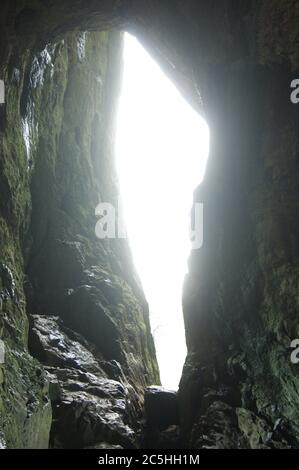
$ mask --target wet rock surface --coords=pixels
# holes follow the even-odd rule
[[[94,2],[64,0],[60,2],[5,1],[1,3],[0,30],[0,77],[5,81],[7,104],[0,107],[0,244],[1,248],[0,335],[6,346],[5,364],[0,370],[0,432],[6,447],[47,446],[51,420],[47,384],[42,367],[27,352],[28,313],[55,315],[65,320],[63,326],[75,332],[61,343],[77,352],[80,344],[98,358],[76,335],[83,335],[97,350],[107,377],[127,377],[141,399],[144,387],[159,380],[148,320],[147,307],[133,269],[128,247],[119,241],[103,244],[94,239],[94,209],[99,200],[114,202],[117,195],[112,147],[115,106],[120,48],[118,33],[72,33],[69,29],[102,30],[117,26],[128,28],[138,36],[196,109],[204,113],[211,130],[211,150],[204,183],[195,192],[194,202],[203,202],[205,207],[204,244],[201,250],[192,253],[184,289],[184,312],[188,353],[179,390],[180,428],[186,447],[299,447],[299,397],[298,367],[290,362],[290,341],[298,336],[298,154],[298,108],[290,102],[290,82],[299,72],[298,46],[298,2],[294,0],[229,1],[129,0]],[[40,334],[36,339],[39,357],[54,369],[72,371],[64,376],[68,386],[74,372],[98,376],[98,372],[84,369],[86,361],[72,357],[57,346],[60,336],[52,344]],[[97,400],[92,394],[88,421],[94,423],[91,415],[98,413]],[[103,327],[106,336],[101,343],[96,332]]]
[[[152,386],[145,389],[145,400],[144,404],[145,410],[145,418],[143,430],[143,446],[146,448],[169,449],[181,448],[183,443],[179,423],[179,413],[177,392],[165,389],[164,387]]]
[[[122,378],[118,381],[110,379],[104,370],[108,364],[96,355],[96,347],[89,344],[78,334],[65,327],[61,319],[57,317],[41,316],[32,316],[32,322],[30,340],[30,349],[33,355],[38,358],[45,367],[50,385],[49,393],[52,402],[53,416],[50,445],[56,448],[82,448],[91,446],[110,445],[120,445],[126,448],[134,448],[137,444],[136,434],[130,426],[137,428],[139,405],[138,395],[129,384],[124,375],[119,364],[110,364],[111,368],[118,366]]]
[[[0,247],[0,338],[5,344],[5,364],[0,364],[0,430],[7,447],[48,447],[51,429],[51,446],[81,446],[121,441],[124,446],[135,446],[134,432],[130,430],[133,417],[136,428],[142,410],[143,388],[149,384],[159,382],[159,375],[149,323],[147,304],[134,269],[127,241],[97,239],[95,235],[95,208],[100,200],[115,203],[118,197],[113,151],[114,118],[120,81],[120,59],[122,39],[119,31],[75,33],[62,33],[59,38],[35,38],[30,47],[24,38],[7,49],[7,13],[12,19],[14,6],[9,1],[1,5],[0,30],[0,77],[4,79],[7,105],[0,105]],[[32,33],[24,26],[31,18],[30,12],[19,11],[15,33],[29,37]],[[66,432],[69,425],[80,427],[80,434],[74,430],[71,444]],[[50,391],[45,368],[50,368]],[[63,406],[53,401],[56,392]],[[30,355],[28,351],[28,331],[30,335]],[[78,391],[73,390],[78,379]]]
[[[64,326],[63,322],[59,317],[49,316],[40,316],[36,315],[31,317],[30,339],[29,344],[31,353],[43,363],[49,366],[63,368],[69,367],[92,372],[98,372],[104,374],[91,351],[87,349],[90,345],[79,335]]]
[[[57,373],[58,384],[62,384],[62,388],[53,402],[53,422],[51,432],[51,445],[56,448],[81,448],[106,442],[110,444],[121,445],[125,448],[133,448],[137,446],[135,434],[128,424],[129,411],[127,408],[128,404],[126,395],[120,384],[107,380],[99,380],[95,377],[74,374],[68,371],[62,370]]]
[[[171,449],[184,449],[184,441],[182,437],[181,430],[179,426],[170,426],[165,429],[162,429],[146,425],[144,426],[142,433],[142,448],[149,449],[165,449],[163,450]]]
[[[278,430],[277,425],[272,426],[267,419],[262,418],[247,409],[241,408],[235,408],[227,404],[220,401],[214,401],[208,408],[200,420],[199,424],[195,426],[190,437],[192,448],[214,449],[289,449],[295,445],[290,432],[291,428],[286,425],[285,430],[281,432]]]

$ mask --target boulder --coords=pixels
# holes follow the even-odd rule
[[[157,427],[163,429],[164,429],[171,425],[175,425],[179,423],[177,392],[165,389],[161,387],[154,386],[146,388],[145,393],[145,407],[146,421],[149,426]]]
[[[43,364],[47,372],[50,388],[50,397],[52,402],[53,416],[50,444],[55,448],[84,448],[88,447],[103,448],[100,446],[120,446],[124,448],[136,448],[136,436],[131,423],[136,424],[136,419],[139,401],[133,388],[128,382],[119,364],[106,362],[97,354],[95,346],[88,342],[77,333],[66,327],[60,318],[53,316],[47,316],[33,315],[31,319],[30,350]],[[119,380],[111,379],[110,369],[117,369]]]

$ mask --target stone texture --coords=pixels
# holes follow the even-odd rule
[[[128,449],[137,446],[137,437],[132,427],[137,429],[140,410],[140,397],[128,382],[120,366],[118,366],[120,372],[119,381],[108,378],[109,366],[98,354],[96,347],[88,342],[78,334],[65,327],[62,320],[57,317],[36,315],[31,318],[30,350],[33,355],[38,358],[45,367],[50,385],[50,395],[53,411],[53,419],[50,446],[57,448],[83,448],[93,446],[110,445],[121,445]]]
[[[115,90],[111,85],[101,98],[94,76],[107,77],[106,52],[102,56],[94,43],[99,41],[103,48],[110,44],[116,57],[112,35],[105,33],[88,33],[85,60],[82,33],[67,33],[77,28],[95,30],[120,25],[136,33],[194,107],[205,115],[211,130],[210,156],[204,183],[195,191],[194,202],[205,202],[204,247],[190,257],[190,273],[186,280],[183,299],[188,353],[179,392],[182,433],[185,446],[226,448],[245,447],[298,447],[298,389],[298,368],[290,362],[290,341],[298,336],[298,115],[297,107],[290,103],[290,82],[298,73],[298,2],[294,0],[210,0],[177,0],[77,1],[46,2],[27,0],[12,2],[3,0],[0,22],[0,72],[7,85],[7,105],[0,108],[1,158],[0,244],[1,248],[1,336],[7,346],[7,362],[2,375],[0,428],[8,447],[34,445],[26,438],[29,421],[24,419],[33,389],[36,405],[31,422],[37,430],[48,426],[48,419],[41,420],[47,393],[40,377],[36,379],[38,364],[30,358],[26,349],[28,324],[25,311],[25,299],[29,313],[56,314],[72,327],[71,307],[79,296],[85,308],[91,309],[90,327],[83,325],[75,308],[74,319],[79,333],[94,341],[92,325],[113,333],[114,344],[95,345],[107,360],[118,358],[128,379],[139,389],[158,378],[149,331],[146,305],[132,269],[128,248],[119,242],[96,251],[90,233],[96,195],[116,197],[109,128],[116,108],[111,103]],[[132,339],[119,317],[130,318],[132,298],[138,325]],[[99,265],[103,281],[101,288],[86,280],[86,272]],[[104,280],[112,280],[115,287],[113,295]],[[121,300],[128,290],[133,293],[127,303]],[[25,298],[23,284],[25,271],[28,275]],[[113,65],[108,79],[119,75]],[[99,157],[95,162],[90,156],[90,147]],[[100,139],[90,138],[92,128]],[[93,43],[98,60],[92,59]],[[98,174],[98,186],[92,176]]]
[[[142,448],[147,449],[158,449],[167,450],[178,449],[182,449],[184,444],[181,434],[180,426],[174,425],[170,426],[165,429],[160,429],[156,427],[148,426],[146,425],[142,430],[142,438],[141,444]]]
[[[171,425],[175,425],[179,423],[178,409],[177,394],[175,391],[167,390],[161,387],[151,386],[153,387],[148,387],[145,391],[145,415],[148,425],[157,427],[163,429],[167,428]]]
[[[0,368],[0,429],[7,447],[48,447],[52,419],[47,377],[39,364],[28,352],[28,314],[53,315],[64,319],[66,325],[72,327],[72,338],[62,339],[57,327],[50,342],[40,333],[31,335],[31,351],[44,364],[61,369],[80,368],[90,360],[88,345],[82,357],[79,344],[75,349],[76,333],[85,334],[87,340],[95,343],[90,355],[94,349],[108,371],[102,373],[107,380],[127,376],[126,391],[134,395],[134,414],[141,415],[143,388],[152,383],[159,383],[159,375],[149,323],[147,304],[132,264],[130,251],[126,241],[99,241],[95,235],[95,207],[101,201],[116,203],[118,195],[113,153],[114,120],[121,73],[120,57],[122,44],[121,33],[115,31],[91,33],[58,31],[44,42],[42,34],[36,35],[27,23],[37,16],[30,10],[4,1],[1,17],[0,75],[6,82],[6,103],[0,110],[1,155],[0,252],[0,338],[5,342],[6,362]],[[94,397],[89,397],[88,419],[94,427],[97,420],[116,434],[113,427],[118,418],[113,416],[112,405],[106,404],[112,415],[106,426],[102,407]],[[52,425],[51,442],[66,443],[59,434],[56,439]],[[132,440],[123,437],[119,438],[129,446]],[[74,446],[80,444],[74,436]]]
[[[151,449],[177,449],[182,448],[183,444],[180,427],[179,413],[177,392],[163,388],[163,387],[152,386],[145,389],[145,397],[144,406],[145,412],[144,421],[142,429],[142,439],[141,444],[142,448]]]

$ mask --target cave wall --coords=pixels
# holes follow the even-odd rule
[[[298,74],[299,62],[297,43],[299,23],[298,3],[294,0],[210,0],[164,0],[75,1],[46,2],[25,0],[13,3],[4,2],[1,35],[0,55],[5,77],[9,80],[7,58],[19,53],[25,58],[29,48],[41,52],[48,42],[59,42],[69,30],[103,30],[116,26],[126,29],[136,34],[194,107],[207,118],[211,134],[210,156],[204,182],[194,193],[195,202],[204,202],[204,244],[202,249],[190,255],[190,275],[186,279],[183,302],[188,353],[179,392],[182,432],[186,447],[229,447],[298,447],[298,366],[291,365],[289,342],[298,336],[298,197],[298,109],[290,101],[290,82]],[[60,188],[55,195],[59,203],[50,204],[52,215],[42,215],[44,204],[38,197],[43,170],[42,164],[30,184],[24,163],[25,151],[20,125],[15,126],[14,134],[2,142],[5,167],[1,173],[2,202],[1,248],[7,259],[6,265],[13,271],[16,284],[20,286],[24,267],[20,239],[26,232],[30,220],[31,190],[33,213],[30,239],[24,244],[37,260],[26,254],[26,267],[34,293],[32,307],[51,313],[63,312],[63,321],[74,326],[61,295],[61,288],[79,288],[77,279],[61,287],[57,272],[70,277],[59,265],[40,273],[40,246],[47,246],[46,265],[51,265],[51,248],[78,263],[85,231],[79,231],[70,211],[73,197],[88,227],[88,217],[80,207],[87,186],[79,185],[80,201],[72,186],[85,163],[80,161],[74,140],[81,142],[82,135],[69,136],[64,123],[58,152],[67,146],[77,165],[73,180],[68,176],[69,160],[58,164],[59,172],[47,174],[57,182],[63,173],[69,195],[62,205],[63,193]],[[38,225],[58,220],[53,215],[57,208],[73,220],[66,223],[70,245],[53,247],[51,241],[40,239],[45,228]],[[12,288],[7,286],[11,337],[15,348],[15,330],[19,331],[21,345],[26,343],[26,317],[12,300]],[[18,107],[6,105],[6,114],[1,116],[1,132],[6,129],[9,112],[12,122],[20,122]],[[132,270],[112,264],[109,272],[124,280]],[[102,185],[110,187],[109,156],[102,172]],[[42,189],[46,201],[53,188],[47,177]],[[72,102],[63,104],[73,110],[73,131],[78,124]],[[113,250],[118,260],[126,250],[116,245]],[[89,260],[84,268],[91,271],[90,251],[83,242]],[[37,368],[25,352],[24,365]],[[2,279],[12,279],[4,266]],[[130,265],[130,255],[125,255],[124,266]],[[64,229],[57,227],[59,240]],[[52,166],[47,156],[44,164]],[[130,273],[130,284],[136,289]],[[38,395],[42,388],[37,384]],[[77,253],[74,258],[68,252]]]
[[[298,3],[290,1],[268,2],[175,2],[175,6],[163,2],[158,17],[155,9],[159,3],[147,2],[144,23],[135,25],[133,29],[149,47],[192,104],[205,115],[210,127],[211,137],[210,156],[204,181],[194,193],[194,201],[204,203],[204,243],[202,249],[192,252],[189,263],[190,273],[186,278],[183,302],[188,353],[179,390],[183,437],[190,448],[277,448],[298,447],[298,366],[291,363],[291,340],[298,337],[298,226],[297,222],[298,206],[296,193],[298,186],[298,109],[290,100],[290,84],[298,73],[299,61],[294,39],[298,33]],[[144,11],[141,4],[139,14]]]
[[[210,154],[204,182],[194,191],[194,202],[204,203],[204,241],[202,249],[192,252],[189,261],[190,272],[185,281],[183,303],[188,352],[179,390],[182,435],[186,446],[193,448],[281,448],[298,447],[298,395],[299,389],[298,366],[291,363],[291,340],[298,337],[298,199],[296,194],[298,186],[298,109],[290,100],[290,83],[298,74],[299,63],[296,42],[299,26],[297,1],[252,1],[236,1],[140,2],[132,6],[133,30],[147,46],[192,105],[205,116],[210,127]]]
[[[84,447],[101,444],[135,446],[137,425],[142,415],[143,390],[146,386],[160,381],[149,321],[148,306],[132,263],[131,254],[126,240],[99,240],[95,234],[96,219],[95,208],[100,201],[117,206],[119,192],[114,162],[114,138],[116,109],[121,76],[122,33],[112,29],[101,32],[69,32],[46,44],[38,37],[12,37],[12,43],[2,43],[1,76],[5,80],[6,103],[1,110],[1,337],[6,349],[5,361],[0,370],[1,383],[0,394],[1,399],[0,426],[2,447],[49,447],[63,447]]]

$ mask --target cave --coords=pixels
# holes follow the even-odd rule
[[[298,137],[299,9],[297,0],[99,0],[79,1],[2,0],[0,23],[0,449],[75,449],[117,450],[160,449],[299,449],[298,302],[298,221],[299,141]],[[178,390],[163,389],[150,322],[149,305],[126,237],[98,238],[95,231],[101,203],[117,208],[120,194],[115,153],[117,119],[123,72],[123,45],[125,33],[136,38],[194,112],[205,120],[209,129],[210,149],[204,177],[195,175],[196,187],[191,188],[194,219],[198,205],[204,207],[203,244],[191,250],[181,298],[187,351]],[[178,253],[174,250],[172,262],[178,263]]]

